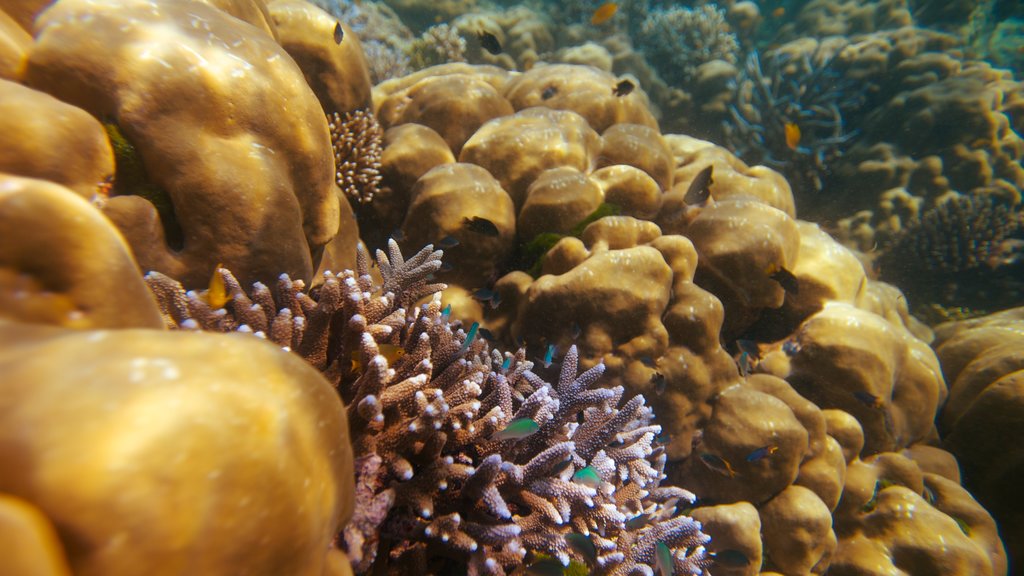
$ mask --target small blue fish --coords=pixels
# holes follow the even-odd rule
[[[854,391],[853,396],[859,401],[868,407],[874,409],[879,409],[884,408],[884,401],[879,397],[864,391]]]
[[[569,533],[563,537],[569,547],[583,557],[585,562],[590,565],[596,565],[597,561],[597,550],[590,536],[577,533]]]
[[[460,352],[463,352],[469,348],[476,336],[479,329],[479,322],[474,322],[471,326],[468,332],[465,340],[460,349]]]
[[[751,373],[752,367],[749,353],[745,351],[740,354],[739,360],[738,358],[737,363],[739,369],[740,375],[745,378]]]
[[[441,315],[441,317],[443,321],[447,322],[451,315],[452,308],[450,303],[442,310]]]
[[[626,520],[624,524],[625,527],[630,530],[637,530],[647,525],[649,521],[649,514],[643,513]]]
[[[657,567],[661,574],[661,576],[673,576],[674,572],[674,562],[671,549],[662,541],[658,541],[655,548],[656,562]]]
[[[704,452],[699,457],[702,463],[713,471],[733,479],[737,475],[727,460],[715,454]]]
[[[549,344],[546,351],[542,364],[545,368],[549,368],[553,361],[554,354],[556,349],[554,344]]]
[[[451,235],[449,235],[436,242],[435,247],[442,249],[449,249],[459,245],[459,240]]]
[[[795,339],[791,339],[784,342],[782,347],[782,351],[788,356],[793,356],[800,352],[801,347]]]
[[[506,427],[492,435],[492,439],[500,441],[509,440],[519,440],[527,437],[538,431],[540,427],[535,421],[529,418],[520,418],[509,423]]]
[[[656,367],[656,362],[651,356],[645,355],[639,358],[639,359],[643,365],[652,368]]]
[[[550,471],[550,475],[558,475],[569,466],[573,462],[573,458],[570,456],[568,459],[553,466]]]
[[[582,333],[582,328],[577,322],[573,322],[571,326],[571,336],[573,340],[577,340]]]
[[[743,352],[747,352],[753,360],[758,360],[761,356],[759,347],[757,343],[751,340],[744,339],[740,339],[736,341],[738,349]]]
[[[595,489],[599,488],[603,482],[600,477],[592,466],[587,466],[573,473],[572,481]]]
[[[440,268],[439,267],[439,272],[443,273],[452,271],[455,267],[453,265],[447,262],[443,262]]]
[[[778,446],[772,445],[768,445],[754,450],[744,459],[748,462],[756,462],[772,455],[778,450]]]
[[[501,371],[503,372],[507,372],[511,364],[512,358],[513,357],[509,356],[507,357],[506,357],[501,366]]]
[[[746,567],[750,562],[746,555],[739,551],[734,549],[728,549],[723,551],[713,552],[710,555],[717,564],[727,567]]]
[[[495,295],[494,291],[487,289],[478,289],[472,293],[472,297],[477,300],[486,302],[491,300]]]
[[[495,292],[493,296],[490,300],[490,305],[491,309],[497,309],[500,305],[502,301],[501,295],[499,293]]]

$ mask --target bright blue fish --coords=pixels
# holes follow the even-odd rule
[[[555,344],[549,344],[546,351],[542,364],[545,368],[549,368],[552,364],[555,351]]]
[[[492,439],[501,441],[508,440],[517,440],[525,438],[538,431],[540,428],[536,422],[529,418],[521,418],[511,422],[503,429],[494,433]]]
[[[602,481],[600,477],[592,466],[587,466],[573,473],[572,481],[592,488],[596,489],[601,486]]]
[[[476,336],[479,329],[479,322],[474,322],[471,326],[468,332],[465,340],[463,344],[460,349],[460,352],[463,352],[469,348]]]
[[[756,462],[774,454],[778,450],[778,446],[772,445],[767,445],[752,451],[746,458],[746,462]]]
[[[662,541],[658,541],[656,544],[656,565],[662,576],[673,576],[674,570],[674,563],[671,549]]]
[[[459,245],[459,240],[452,235],[448,235],[440,240],[435,244],[436,247],[442,249],[449,249]]]

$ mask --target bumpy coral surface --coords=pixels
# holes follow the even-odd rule
[[[218,262],[229,264],[247,281],[270,280],[283,271],[308,280],[314,272],[314,254],[339,231],[339,206],[326,117],[297,65],[270,34],[199,1],[159,3],[137,2],[60,2],[34,22],[36,39],[23,77],[26,84],[80,107],[113,128],[123,144],[122,161],[139,167],[134,175],[119,171],[113,197],[106,202],[105,212],[122,230],[144,268],[162,270],[193,286],[203,285]],[[288,110],[291,121],[281,122],[277,117],[279,110]]]

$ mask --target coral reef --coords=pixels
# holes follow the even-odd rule
[[[712,4],[705,4],[695,9],[676,7],[651,11],[641,25],[640,34],[637,38],[638,47],[667,82],[684,87],[691,83],[701,66],[718,60],[734,64],[738,59],[739,45],[725,18],[725,11]]]
[[[843,46],[816,44],[812,47],[792,45],[779,47],[762,56],[755,51],[750,53],[737,81],[737,95],[735,103],[730,106],[731,117],[724,126],[725,141],[746,163],[766,165],[781,171],[787,178],[800,202],[821,192],[831,165],[855,142],[857,131],[849,127],[849,116],[858,111],[863,101],[862,93],[851,79],[836,70],[836,55]],[[798,136],[794,140],[790,134],[794,128]]]
[[[1024,524],[1019,514],[1022,504],[1017,480],[1024,469],[1024,464],[1019,443],[1006,441],[1022,438],[1022,387],[1024,372],[1024,308],[1014,308],[982,318],[945,324],[936,328],[936,351],[950,385],[950,399],[938,420],[944,432],[944,445],[956,455],[961,467],[965,485],[996,518],[1011,557],[1019,563],[1024,556]]]
[[[924,213],[919,220],[912,220],[889,247],[877,259],[881,277],[902,287],[918,306],[937,304],[952,306],[978,302],[997,310],[1024,298],[1024,287],[1019,276],[1024,268],[1024,215],[1017,209],[988,196],[960,196],[950,198]]]
[[[253,332],[291,349],[334,378],[348,409],[357,461],[358,512],[343,537],[357,572],[377,567],[399,572],[447,561],[468,563],[470,574],[502,574],[522,563],[528,552],[557,558],[565,566],[571,558],[603,574],[629,574],[645,565],[653,571],[658,545],[670,548],[675,574],[700,574],[709,562],[699,524],[678,511],[695,500],[688,491],[661,485],[666,455],[655,439],[661,430],[641,395],[623,402],[623,388],[590,388],[605,370],[600,364],[578,375],[575,346],[565,354],[557,384],[549,384],[533,373],[523,351],[502,355],[471,332],[453,331],[438,297],[419,307],[414,302],[444,287],[425,280],[441,267],[440,252],[427,247],[406,261],[393,240],[387,253],[376,256],[383,283],[374,284],[365,254],[358,271],[329,276],[317,291],[305,296],[302,283],[281,278],[276,302],[266,286],[255,285],[250,297],[226,270],[220,270],[232,298],[227,310],[213,310],[202,298],[155,272],[148,277],[170,324],[187,329]],[[588,542],[593,554],[580,553],[579,539]]]

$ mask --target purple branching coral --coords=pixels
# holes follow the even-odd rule
[[[179,328],[254,332],[302,355],[335,382],[346,404],[356,459],[356,513],[339,539],[358,572],[405,573],[414,571],[440,573],[462,565],[471,574],[505,574],[534,562],[584,563],[596,574],[654,574],[659,543],[671,551],[675,574],[702,574],[710,563],[700,524],[682,513],[695,499],[687,490],[661,485],[666,456],[656,439],[661,430],[641,395],[625,400],[623,388],[592,388],[604,372],[602,363],[577,375],[577,351],[573,346],[564,357],[558,383],[550,384],[534,373],[524,351],[503,354],[448,320],[438,292],[444,287],[428,280],[440,268],[442,252],[428,247],[406,261],[392,240],[387,254],[376,253],[382,283],[372,280],[368,255],[361,250],[356,272],[326,273],[324,283],[306,294],[301,283],[282,277],[274,291],[257,283],[248,295],[226,269],[218,270],[232,298],[224,309],[212,310],[206,295],[185,291],[175,282],[154,272],[146,276],[170,324]],[[414,304],[432,294],[426,304]]]

